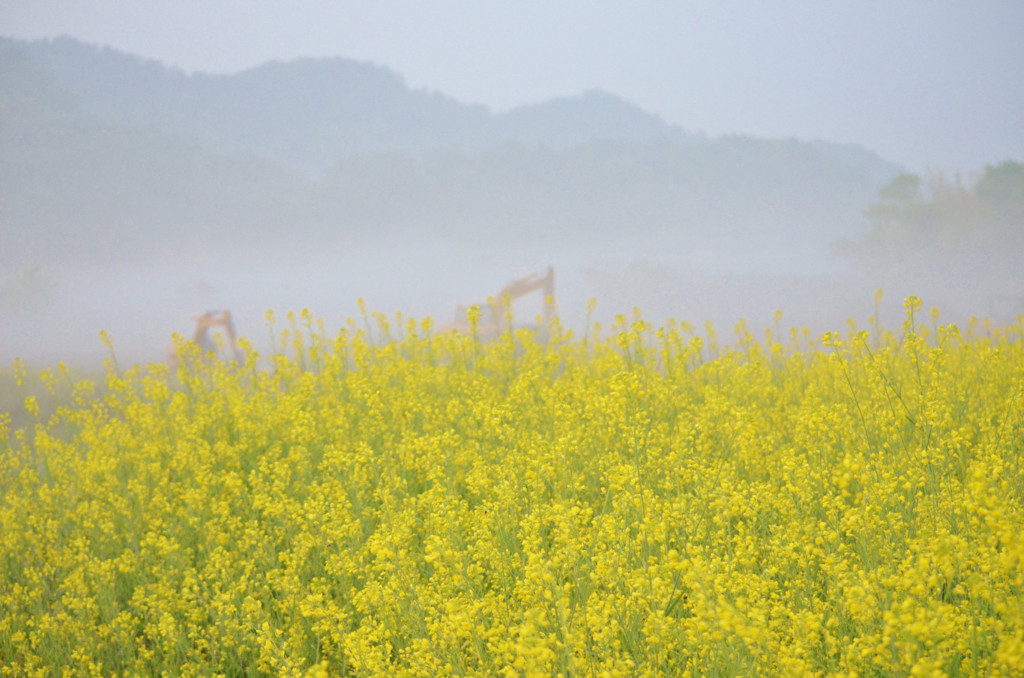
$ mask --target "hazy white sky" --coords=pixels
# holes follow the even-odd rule
[[[1023,0],[750,0],[591,2],[583,0],[376,0],[372,1],[260,0],[0,0],[0,35],[25,39],[68,35],[159,60],[191,71],[235,72],[273,59],[287,60],[303,56],[343,56],[384,65],[401,74],[412,87],[437,90],[464,102],[486,104],[496,111],[598,88],[617,94],[687,130],[859,143],[915,171],[973,172],[1007,158],[1024,161],[1024,13]]]

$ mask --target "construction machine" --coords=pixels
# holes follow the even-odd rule
[[[554,313],[555,304],[554,291],[554,269],[549,266],[544,276],[534,273],[509,283],[487,302],[474,304],[461,304],[457,306],[454,321],[438,328],[442,332],[454,330],[464,334],[470,333],[473,327],[469,317],[469,311],[474,306],[479,309],[480,316],[476,324],[476,334],[482,339],[492,339],[508,328],[507,312],[513,301],[539,289],[544,294],[543,311],[543,322],[546,327]]]
[[[244,357],[237,343],[237,337],[231,312],[227,310],[218,311],[214,310],[192,318],[196,325],[192,340],[201,350],[205,354],[216,354],[219,347],[209,331],[214,328],[219,328],[224,331],[227,347],[236,361],[241,363]],[[181,363],[181,347],[176,342],[172,342],[168,348],[167,362],[171,372],[175,372]]]

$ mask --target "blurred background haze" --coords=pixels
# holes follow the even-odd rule
[[[333,333],[355,314],[359,297],[374,311],[449,321],[458,303],[482,301],[516,278],[554,266],[558,307],[565,325],[582,328],[587,298],[597,298],[600,322],[639,307],[648,320],[713,321],[725,338],[741,317],[760,333],[781,309],[786,326],[844,330],[849,316],[866,326],[876,289],[884,290],[883,322],[898,330],[904,297],[916,293],[948,323],[985,315],[1005,324],[1024,311],[1024,86],[1024,4],[1012,2],[930,3],[841,2],[810,6],[786,2],[634,3],[613,8],[581,2],[211,2],[91,3],[6,1],[0,4],[0,365],[20,357],[33,364],[97,364],[106,353],[97,333],[108,330],[121,362],[161,360],[173,332],[192,335],[191,317],[210,309],[231,308],[240,333],[265,347],[265,311],[311,310]],[[515,308],[525,322],[541,311],[540,300],[523,298]]]

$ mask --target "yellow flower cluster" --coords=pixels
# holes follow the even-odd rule
[[[243,367],[190,358],[176,376],[157,365],[120,372],[112,362],[104,385],[75,384],[74,403],[24,429],[0,426],[0,675],[367,676],[977,676],[1024,676],[1024,323],[1004,331],[919,324],[913,298],[901,332],[856,329],[813,339],[804,331],[758,339],[741,323],[731,344],[679,322],[655,329],[636,315],[578,337],[554,324],[542,335],[522,330],[490,342],[433,332],[430,323],[384,318],[328,336],[307,311],[288,319],[268,357],[249,351]]]

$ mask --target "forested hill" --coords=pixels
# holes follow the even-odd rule
[[[186,249],[203,239],[210,243],[243,232],[271,231],[301,215],[296,208],[310,188],[309,184],[254,156],[215,152],[188,136],[113,122],[82,109],[79,97],[45,68],[20,51],[0,52],[0,267],[18,267],[105,263]]]
[[[231,75],[189,74],[150,60],[66,38],[26,42],[0,38],[0,49],[17,48],[52,71],[59,81],[76,94],[84,109],[106,119],[191,135],[210,145],[250,151],[293,168],[322,171],[354,153],[384,151],[417,153],[444,145],[477,150],[517,141],[565,149],[594,139],[639,141],[686,140],[696,143],[707,140],[702,133],[688,133],[614,95],[595,90],[495,114],[482,105],[463,104],[440,93],[408,88],[401,76],[384,67],[342,58],[300,59],[286,63],[272,62]],[[891,176],[892,165],[865,150],[820,143],[818,150],[858,166],[875,178]]]
[[[35,60],[51,69],[59,80],[78,95],[84,109],[108,119],[189,134],[211,145],[232,150],[248,150],[289,167],[318,173],[355,152],[418,152],[445,145],[479,149],[518,139],[564,148],[596,138],[646,140],[685,137],[682,131],[612,95],[594,91],[583,96],[552,101],[496,115],[483,106],[462,104],[438,92],[410,89],[397,73],[376,65],[340,58],[300,59],[286,63],[272,62],[231,75],[187,74],[157,62],[65,38],[27,43],[4,40],[0,47],[17,46]]]
[[[826,143],[729,137],[714,139],[685,132],[611,94],[592,92],[498,114],[436,93],[409,89],[397,74],[377,66],[338,58],[272,63],[233,75],[189,74],[134,56],[65,39],[27,43],[2,38],[0,48],[0,264],[11,267],[104,261],[176,252],[223,243],[283,238],[354,239],[422,233],[504,245],[543,239],[572,244],[595,238],[670,236],[693,245],[720,242],[827,244],[865,229],[864,210],[900,168],[863,149]]]

